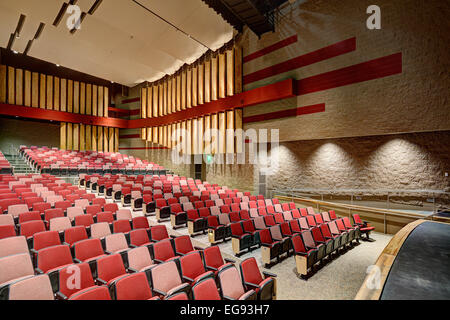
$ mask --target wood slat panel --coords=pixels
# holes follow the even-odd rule
[[[60,149],[65,150],[67,149],[67,123],[63,122],[61,122],[60,125]]]
[[[99,126],[97,128],[97,151],[103,151],[103,127]]]
[[[181,110],[181,74],[177,74],[176,79],[176,110],[179,111]]]
[[[204,153],[206,154],[210,154],[212,153],[211,146],[211,134],[208,134],[208,132],[211,128],[211,117],[210,115],[206,115],[204,118],[204,132],[205,136],[204,147]]]
[[[86,114],[88,115],[92,115],[92,86],[91,84],[87,84],[86,87]]]
[[[32,103],[31,106],[37,108],[39,107],[39,93],[40,89],[39,82],[39,73],[33,72],[32,75],[32,84],[31,103]]]
[[[80,94],[79,89],[80,91],[80,86],[78,81],[74,81],[73,86],[73,112],[78,114],[79,112],[80,114],[80,107],[79,98]]]
[[[108,135],[109,139],[109,152],[115,152],[114,149],[115,146],[114,145],[115,133],[114,128],[110,127],[112,128],[109,128],[109,137]]]
[[[176,112],[176,75],[172,76],[172,113]]]
[[[232,110],[226,112],[226,130],[227,128],[226,135],[226,153],[230,154],[234,153],[234,147],[235,143],[234,134],[235,124],[234,126],[235,118],[234,111]]]
[[[72,123],[68,123],[67,126],[67,150],[73,150],[73,125]]]
[[[16,69],[15,82],[16,82],[15,85],[16,86],[15,91],[15,104],[18,105],[23,105],[24,98],[23,95],[23,70],[21,69]]]
[[[163,98],[163,86],[161,81],[158,85],[158,116],[162,116],[164,111],[163,109],[164,105]]]
[[[80,114],[86,114],[86,84],[82,82],[80,84],[80,96],[79,100],[80,108]]]
[[[199,153],[198,142],[198,123],[197,119],[193,119],[189,122],[191,122],[192,129],[191,133],[192,149],[192,154],[197,154]]]
[[[80,137],[79,136],[79,124],[73,124],[73,150],[79,150],[80,145],[79,142]]]
[[[98,114],[98,89],[97,85],[92,85],[92,115],[97,116]]]
[[[91,147],[92,151],[97,151],[98,142],[97,139],[97,132],[98,134],[97,126],[92,126],[91,129],[91,138],[92,136],[91,143]]]
[[[217,56],[213,56],[211,60],[211,100],[213,101],[218,99],[218,58]]]
[[[204,66],[203,62],[198,65],[198,84],[197,82],[198,89],[198,93],[197,102],[199,105],[204,104]]]
[[[54,95],[53,104],[54,102],[53,108],[54,110],[59,111],[60,109],[60,78],[58,77],[54,77],[54,84],[53,97]]]
[[[235,122],[234,127],[235,125],[235,130],[243,130],[243,109],[234,109],[235,117]],[[240,144],[238,144],[239,141],[237,136],[235,139],[235,145],[236,153],[241,153],[245,151],[242,149]],[[240,136],[242,140],[243,139],[243,135],[241,134]]]
[[[192,106],[194,107],[198,105],[198,68],[195,64],[192,70]]]
[[[204,101],[205,103],[209,103],[211,100],[211,59],[209,56],[208,58],[204,63]]]
[[[158,112],[158,87],[157,85],[153,85],[152,87],[153,95],[153,115],[154,117],[158,117],[159,113]]]
[[[103,115],[104,117],[108,117],[109,115],[109,99],[110,101],[109,93],[109,89],[108,87],[104,87],[104,102],[103,106],[104,110]]]
[[[80,124],[80,151],[85,151],[86,149],[86,126],[84,124]]]
[[[173,125],[171,124],[168,125],[167,134],[167,146],[170,150],[172,147],[172,135]]]
[[[163,134],[163,126],[159,126],[161,127],[158,127],[158,143],[161,147],[163,144],[163,139],[164,141]]]
[[[15,104],[15,69],[12,67],[8,67],[8,104]]]
[[[114,148],[114,152],[119,152],[119,128],[114,128],[114,145],[115,143]]]
[[[7,69],[6,65],[0,65],[0,103],[6,103],[7,101]]]
[[[143,119],[147,118],[147,89],[145,88],[141,88],[141,118]]]
[[[150,143],[152,142],[152,138],[153,130],[150,126],[150,128],[147,128],[147,142],[151,142]]]
[[[31,72],[27,70],[25,70],[24,77],[24,106],[31,107],[31,92],[32,85]]]
[[[183,154],[192,154],[192,133],[191,120],[187,120],[182,122],[181,121],[180,129],[182,130],[182,134],[183,134],[182,138],[178,140],[178,143],[182,143],[183,150]]]
[[[152,117],[153,109],[153,104],[152,89],[151,87],[147,87],[146,89],[147,103],[147,112],[146,114],[147,118],[151,118]]]
[[[167,147],[168,147],[168,125],[165,125],[164,128],[163,132],[164,138],[164,146]]]
[[[61,89],[60,96],[60,111],[67,111],[67,80],[65,79],[60,79],[60,85]],[[33,82],[33,88],[34,86],[34,80]]]
[[[107,127],[103,127],[103,148],[104,152],[109,152],[109,128]]]
[[[226,72],[227,92],[227,96],[231,96],[234,95],[234,48],[230,48],[232,49],[226,51]]]
[[[167,81],[168,93],[167,91],[168,96],[167,101],[168,99],[167,111],[170,115],[172,112],[172,78],[170,77],[168,77]]]
[[[156,144],[158,143],[158,127],[152,127],[153,130],[151,131],[153,131],[152,136],[152,142]]]
[[[220,53],[218,57],[218,98],[225,98],[226,94],[226,60],[225,53]]]
[[[201,117],[197,119],[197,154],[203,154],[204,148],[204,144],[203,140],[204,134],[204,119],[205,118]]]
[[[218,141],[218,136],[214,137],[215,136],[211,136],[213,137],[211,141],[211,148],[212,154],[214,154],[218,153],[219,147]],[[214,130],[218,130],[219,126],[218,125],[218,114],[212,114],[211,117],[211,129]]]
[[[167,84],[168,86],[167,80],[166,78],[163,82],[163,115],[167,115],[168,113],[168,89]]]
[[[140,137],[141,139],[145,139],[146,135],[146,128],[141,128],[140,131]]]
[[[234,54],[235,58],[234,59],[234,79],[235,83],[234,88],[234,93],[237,94],[242,92],[243,82],[243,53],[242,46],[238,45],[235,46]]]
[[[67,112],[73,112],[73,80],[68,79],[67,84]]]
[[[104,112],[104,91],[103,86],[98,86],[98,112],[98,116],[103,116]]]
[[[186,99],[187,101],[186,94],[186,89],[187,81],[186,76],[187,78],[186,71],[187,73],[186,69],[183,69],[181,76],[181,109],[184,110],[186,109]]]
[[[192,70],[190,66],[187,68],[186,75],[186,106],[187,108],[191,108],[192,106]]]
[[[47,75],[46,78],[46,109],[52,110],[53,108],[53,100],[54,96],[53,91],[53,76]]]
[[[219,132],[219,136],[218,153],[222,154],[226,153],[226,117],[225,112],[220,112],[219,115],[219,127],[218,125]]]

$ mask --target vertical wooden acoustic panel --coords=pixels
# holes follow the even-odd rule
[[[59,111],[60,109],[60,78],[58,77],[54,77],[54,81],[53,100],[53,104],[54,110]]]
[[[98,93],[98,89],[97,85],[92,85],[92,115],[97,116],[98,114],[98,97],[97,99]]]
[[[73,150],[79,150],[79,124],[73,124]]]
[[[85,132],[86,126],[84,124],[80,124],[80,145],[79,150],[81,151],[85,151],[86,149],[86,136]]]
[[[152,142],[152,138],[153,130],[150,126],[148,129],[147,127],[147,137],[146,141],[151,143]]]
[[[73,125],[72,123],[68,123],[67,126],[67,150],[73,150]]]
[[[25,70],[24,75],[24,106],[31,107],[31,95],[32,85],[31,72],[27,70]]]
[[[147,118],[147,92],[146,88],[141,88],[141,118],[143,119]]]
[[[157,85],[153,85],[152,87],[153,95],[153,115],[154,117],[158,117],[158,87]]]
[[[206,115],[204,118],[204,130],[205,138],[207,138],[204,142],[204,153],[206,154],[210,154],[211,152],[211,135],[206,136],[206,132],[211,129],[211,117],[210,115]]]
[[[39,73],[33,72],[32,75],[32,83],[31,102],[31,106],[35,108],[38,108],[39,106],[39,93],[40,89],[39,84]]]
[[[92,115],[92,86],[91,84],[87,84],[86,87],[86,114],[88,115]]]
[[[192,70],[190,66],[187,68],[186,75],[186,106],[187,108],[191,108],[192,106]]]
[[[119,128],[114,128],[114,152],[119,152]]]
[[[235,124],[234,126],[235,118],[234,111],[232,110],[230,111],[226,111],[226,130],[227,128],[226,135],[226,153],[230,154],[234,153],[234,142],[235,142],[234,138],[234,134]]]
[[[60,149],[65,150],[67,149],[67,123],[63,122],[61,122],[60,125]]]
[[[198,66],[196,65],[195,64],[192,70],[192,106],[194,107],[198,105]]]
[[[226,116],[225,112],[220,112],[219,115],[219,123],[218,127],[219,131],[219,136],[218,153],[222,154],[226,153]]]
[[[153,130],[151,131],[153,131],[152,136],[152,142],[156,144],[158,143],[158,127],[152,127]]]
[[[102,152],[103,152],[103,127],[99,126],[97,126],[97,151]]]
[[[86,114],[86,84],[82,82],[80,84],[79,105],[80,103],[80,114]]]
[[[10,104],[14,105],[15,103],[15,69],[12,67],[8,67],[8,104]]]
[[[103,115],[104,117],[108,117],[109,113],[109,89],[108,87],[104,87],[104,101],[103,105],[104,110]]]
[[[114,143],[115,136],[114,132],[114,128],[110,127],[109,130],[109,134],[108,139],[109,137],[109,144],[108,142],[109,146],[109,152],[115,152],[114,149],[115,148]]]
[[[80,89],[79,83],[78,81],[74,81],[73,84],[73,113],[80,113],[80,109],[79,96],[80,98],[79,91],[79,87]]]
[[[209,56],[208,58],[204,63],[204,101],[205,103],[209,103],[211,100],[211,59]]]
[[[179,72],[176,77],[176,110],[179,111],[181,110],[181,75]]]
[[[186,109],[186,99],[187,101],[186,94],[186,89],[187,81],[186,77],[187,77],[186,73],[186,69],[185,68],[182,70],[181,77],[181,109],[184,110]]]
[[[165,125],[164,128],[164,146],[167,147],[168,147],[168,125]]]
[[[46,78],[46,109],[53,110],[53,100],[54,96],[53,91],[53,76],[47,75]]]
[[[218,98],[218,58],[217,56],[213,56],[211,60],[211,100],[217,100]]]
[[[92,134],[91,125],[86,125],[86,134],[85,132],[86,138],[86,146],[85,146],[87,151],[91,151],[92,149]]]
[[[16,69],[15,80],[15,104],[18,105],[23,105],[23,70],[21,69]]]
[[[91,141],[91,145],[92,151],[97,151],[98,142],[97,141],[97,132],[98,134],[97,126],[92,126],[91,129],[91,133],[92,133],[91,137],[92,137]]]
[[[158,116],[162,116],[163,114],[163,86],[161,81],[158,86]]]
[[[72,112],[73,114],[73,80],[70,80],[70,78],[67,82],[67,112]]]
[[[172,78],[172,113],[176,112],[176,75],[173,75]]]
[[[167,111],[170,115],[172,112],[172,78],[170,77],[168,77],[167,82],[167,92],[168,96],[167,101],[168,99]]]
[[[152,88],[151,87],[147,87],[146,89],[147,103],[147,109],[146,116],[147,118],[151,118],[152,116],[153,106],[152,102],[153,102],[152,92]]]
[[[163,134],[163,126],[159,126],[158,129],[158,143],[161,147],[163,144],[164,139]]]
[[[191,130],[192,150],[192,154],[197,154],[199,153],[198,146],[198,123],[197,119],[193,119],[190,121],[192,126]]]
[[[224,53],[220,53],[218,57],[218,98],[225,98],[226,94],[226,54]]]
[[[226,78],[227,88],[226,92],[227,96],[231,96],[234,95],[234,48],[232,48],[226,51]]]
[[[243,130],[243,109],[234,109],[235,118],[235,122],[234,124],[235,130]],[[235,139],[235,151],[236,153],[240,153],[244,152],[241,145],[238,143],[243,137],[243,133],[241,132],[240,136],[241,138],[239,139],[237,136]]]
[[[211,144],[211,148],[212,154],[214,154],[218,153],[219,149],[219,143],[218,136],[216,136],[212,135]],[[219,127],[218,116],[218,114],[212,114],[211,117],[211,129],[215,131],[217,131]]]
[[[181,122],[180,127],[182,131],[183,135],[179,140],[178,143],[182,143],[183,149],[183,154],[191,154],[192,152],[192,134],[191,119]]]
[[[168,89],[167,84],[168,86],[167,79],[164,79],[163,84],[163,115],[167,115],[168,113],[168,93]]]
[[[97,113],[99,117],[103,117],[104,111],[104,89],[102,86],[98,86],[98,109]]]
[[[60,111],[66,112],[67,110],[67,80],[65,79],[60,79]],[[33,85],[34,87],[34,82]]]
[[[140,137],[141,139],[145,139],[146,135],[146,128],[140,128]]]
[[[234,80],[235,84],[234,87],[234,93],[237,94],[242,92],[243,82],[243,53],[242,46],[238,45],[236,45],[234,49]]]
[[[173,145],[175,148],[176,146],[179,151],[180,146],[181,148],[180,141],[182,141],[182,138],[180,138],[180,131],[182,127],[182,125],[179,121],[178,123],[174,124],[175,128],[173,132],[173,140],[174,140]]]
[[[109,136],[108,138],[109,132],[109,128],[107,127],[103,127],[103,151],[105,152],[109,152]]]
[[[199,105],[204,104],[204,65],[202,61],[198,66],[198,81],[197,85],[198,87],[198,93],[197,102]]]
[[[172,124],[170,124],[168,125],[167,134],[167,146],[170,150],[172,147],[172,140],[171,142],[172,136],[172,132],[173,128]]]
[[[0,103],[6,103],[7,101],[7,69],[6,65],[0,65]]]
[[[204,139],[203,141],[204,133],[204,119],[205,118],[201,117],[197,119],[197,154],[203,154],[204,148]]]

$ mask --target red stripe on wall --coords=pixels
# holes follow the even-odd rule
[[[254,122],[258,122],[277,119],[289,117],[293,117],[301,115],[321,112],[325,112],[325,103],[320,103],[322,104],[317,104],[308,106],[295,108],[291,109],[283,110],[275,112],[252,116],[246,117],[243,118],[243,122],[246,123]]]
[[[296,69],[322,61],[356,50],[356,37],[351,38],[317,50],[280,63],[246,75],[243,80],[244,85],[292,70]]]
[[[297,34],[295,35],[280,41],[274,44],[248,55],[243,58],[243,62],[245,63],[272,52],[287,46],[298,41],[298,39]]]
[[[122,100],[122,102],[120,103],[125,104],[135,102],[136,102],[140,101],[140,97],[135,97],[137,98],[133,98]]]
[[[401,73],[402,71],[402,52],[390,55],[347,67],[310,77],[302,79],[296,81],[297,95],[301,95],[343,86],[356,83],[375,79]]]
[[[141,110],[139,109],[131,109],[133,110],[129,110],[129,115],[132,116],[136,115],[140,115]]]
[[[140,138],[140,135],[138,134],[132,134],[128,135],[121,135],[120,134],[119,139],[127,139]]]
[[[125,148],[119,148],[119,150],[143,150],[160,149],[170,149],[166,147],[127,147]]]

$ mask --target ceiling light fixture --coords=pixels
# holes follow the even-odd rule
[[[13,51],[14,54],[18,54],[18,51],[14,50]]]

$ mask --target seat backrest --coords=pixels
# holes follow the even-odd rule
[[[17,205],[12,205],[8,206],[8,214],[12,215],[13,217],[17,217],[22,213],[28,212],[29,210],[28,205],[24,204],[15,204]]]
[[[38,251],[36,259],[36,264],[38,268],[45,272],[55,268],[73,263],[72,257],[69,246],[65,245],[56,245],[58,246],[53,246],[42,249]]]
[[[104,203],[103,209],[104,207],[104,211],[113,212],[111,213],[116,213],[118,210],[118,205],[115,203],[106,203],[105,205]]]
[[[127,233],[131,231],[131,225],[129,220],[123,220],[123,219],[121,220],[113,221],[113,233]]]
[[[97,260],[96,263],[97,277],[107,282],[121,275],[127,274],[125,268],[122,258],[120,254],[111,254],[113,255],[108,255]]]
[[[71,222],[69,217],[58,217],[50,220],[50,225],[49,230],[52,231],[64,231],[64,230],[72,227]]]
[[[223,214],[219,214],[218,219],[219,219],[219,223],[223,225],[229,225],[231,223],[229,215],[225,213],[221,213]]]
[[[281,240],[283,237],[281,233],[281,230],[279,225],[276,225],[269,228],[271,235],[271,237],[275,240]]]
[[[255,285],[259,285],[263,280],[261,273],[259,269],[255,258],[251,257],[244,260],[240,263],[240,268],[242,280],[244,282],[250,283]]]
[[[303,240],[300,235],[301,234],[296,234],[291,237],[291,241],[293,246],[294,252],[305,253],[308,251],[305,246]]]
[[[161,261],[165,261],[175,256],[175,253],[170,239],[164,239],[153,244],[153,254],[154,258]]]
[[[316,247],[316,244],[313,238],[311,231],[307,230],[301,233],[302,238],[304,242],[304,243],[307,247],[314,248]]]
[[[70,245],[74,244],[74,243],[88,238],[87,231],[86,233],[86,228],[83,226],[75,226],[64,230],[64,242],[68,243]]]
[[[39,232],[46,231],[44,221],[40,220],[35,220],[33,221],[29,221],[21,224],[20,227],[20,235],[26,236],[27,238],[32,236],[36,233]]]
[[[164,225],[155,225],[157,226],[152,226],[150,229],[151,240],[158,241],[169,238],[169,237],[166,226]]]
[[[75,201],[75,207],[80,207],[84,209],[88,206],[90,205],[89,200],[85,199],[78,199],[76,200]]]
[[[256,229],[265,229],[266,227],[266,225],[264,221],[264,217],[257,217],[253,219],[254,225]]]
[[[143,272],[138,272],[130,275],[126,275],[114,281],[115,295],[115,300],[148,300],[152,298],[152,294],[146,274]]]
[[[105,286],[95,286],[79,292],[72,295],[69,300],[111,300],[111,297],[108,288]]]
[[[91,225],[91,238],[102,238],[106,236],[111,234],[111,230],[109,224],[106,222],[102,222],[98,223],[95,223]]]
[[[192,244],[191,239],[189,236],[190,235],[182,235],[184,236],[179,236],[174,239],[174,241],[175,249],[177,253],[186,254],[192,251],[194,251],[194,248]]]
[[[105,247],[107,251],[112,252],[117,252],[119,251],[128,249],[128,244],[124,234],[122,233],[115,233],[105,237]]]
[[[0,285],[15,279],[21,278],[22,277],[34,275],[34,271],[32,262],[29,253],[22,253],[20,254],[15,254],[0,258]]]
[[[194,300],[221,300],[220,293],[219,295],[218,289],[213,278],[207,277],[196,283],[192,288],[192,295]]]
[[[88,263],[81,263],[79,264],[73,264],[69,266],[63,268],[59,270],[59,291],[69,298],[78,291],[91,287],[95,285],[92,275],[90,267]],[[74,273],[77,277],[74,282]]]
[[[92,225],[93,224],[94,224],[93,216],[91,215],[79,215],[81,216],[76,216],[74,220],[75,220],[75,226],[82,226],[87,227]]]
[[[102,212],[102,209],[100,205],[89,205],[84,209],[86,210],[86,214],[89,214],[94,216],[100,212]],[[106,212],[106,209],[105,210]]]
[[[82,240],[75,243],[74,244],[74,252],[75,258],[76,258],[82,261],[86,260],[93,257],[99,256],[104,254],[103,248],[100,239],[94,239],[90,239]]]
[[[223,265],[224,265],[224,261],[220,250],[218,246],[212,246],[205,248],[203,251],[205,263],[206,268],[207,267],[211,267],[215,269],[217,269]]]
[[[1,214],[0,212],[0,226],[5,226],[10,225],[14,226],[14,217],[12,215],[8,214]]]
[[[182,275],[191,279],[194,279],[206,272],[206,271],[201,255],[199,251],[194,251],[182,256],[179,260],[182,273]]]
[[[3,239],[0,239],[0,258],[6,257],[7,256],[16,254],[27,253],[28,255],[29,250],[27,242],[25,237],[23,236],[18,236],[14,237],[11,237]]]
[[[37,251],[42,249],[45,248],[56,245],[61,245],[61,242],[58,231],[46,231],[42,232],[34,233],[33,238],[33,249]]]
[[[245,292],[239,273],[237,269],[234,265],[229,264],[229,265],[220,270],[217,275],[221,289],[222,295],[234,299],[239,299]]]
[[[180,275],[175,261],[172,260],[167,262],[159,264],[154,267],[150,269],[152,287],[163,292],[168,292],[169,290],[178,286],[182,283]]]
[[[154,264],[153,260],[151,258],[150,252],[148,248],[145,246],[141,246],[127,251],[128,263],[129,267],[139,271]]]
[[[132,220],[132,215],[130,210],[128,209],[121,209],[116,212],[116,220]]]
[[[41,300],[54,300],[53,292],[50,280],[48,275],[44,274],[43,275],[33,276],[17,281],[9,285],[9,289],[8,300],[34,300],[32,301]]]

